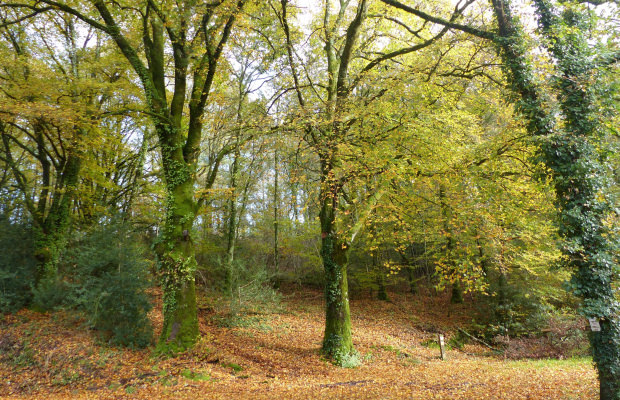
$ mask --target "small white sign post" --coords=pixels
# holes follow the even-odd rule
[[[444,334],[439,334],[438,337],[438,339],[440,347],[441,359],[444,360],[446,359],[445,348]]]
[[[589,325],[592,332],[599,332],[601,331],[601,327],[598,318],[588,318]]]

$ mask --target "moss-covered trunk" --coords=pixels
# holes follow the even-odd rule
[[[195,281],[196,263],[194,246],[191,235],[197,207],[194,197],[195,167],[193,160],[186,161],[181,146],[171,140],[176,138],[180,143],[182,138],[174,134],[170,134],[173,128],[168,126],[158,128],[160,141],[165,143],[161,149],[166,188],[167,202],[164,226],[156,248],[159,262],[159,273],[163,294],[163,309],[164,323],[157,349],[163,353],[173,353],[187,349],[194,344],[199,334],[196,303]]]
[[[349,249],[347,243],[338,236],[335,227],[337,200],[337,193],[333,190],[323,189],[321,194],[322,204],[320,214],[320,221],[322,230],[321,253],[325,276],[326,322],[323,343],[323,352],[330,357],[338,364],[342,364],[345,358],[350,355],[353,350],[353,345],[351,333],[351,322],[348,295],[347,266]],[[326,172],[325,176],[330,176]]]
[[[166,218],[163,233],[157,248],[159,260],[159,270],[163,294],[163,305],[164,323],[158,346],[158,350],[162,352],[175,352],[183,350],[193,345],[198,335],[198,328],[195,287],[195,275],[196,267],[195,252],[190,233],[194,219],[193,183],[189,181],[175,187],[168,195],[168,202]]]
[[[60,255],[66,244],[66,226],[68,226],[68,218],[63,216],[52,216],[52,218],[60,223],[60,225],[46,223],[42,226],[34,226],[34,255],[37,261],[37,266],[35,280],[35,287],[39,288],[43,284],[57,280],[57,268]]]
[[[353,345],[351,333],[351,323],[348,294],[347,266],[348,256],[348,250],[342,242],[332,233],[322,239],[321,255],[324,267],[325,275],[326,322],[323,343],[323,351],[337,362],[341,362],[342,358],[350,354],[353,349]]]

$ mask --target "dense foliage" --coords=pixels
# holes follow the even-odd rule
[[[33,255],[33,248],[32,231],[30,227],[22,223],[12,222],[4,217],[0,216],[0,247],[5,250],[0,253],[0,313],[15,312],[30,304],[32,300],[32,287],[34,283],[33,275],[36,269],[36,261]]]

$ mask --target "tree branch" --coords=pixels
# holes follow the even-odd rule
[[[379,0],[384,3],[399,9],[423,19],[449,28],[458,30],[485,39],[496,41],[497,37],[494,33],[477,28],[460,24],[437,17],[435,17],[394,0]]]

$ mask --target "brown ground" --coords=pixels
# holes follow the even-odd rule
[[[151,350],[132,351],[113,348],[99,342],[92,333],[80,327],[80,320],[63,313],[42,314],[26,311],[0,318],[0,397],[31,399],[132,399],[137,398],[212,399],[314,399],[318,398],[435,399],[593,399],[598,398],[596,373],[588,361],[512,361],[489,355],[485,347],[468,345],[461,350],[450,350],[446,361],[439,360],[439,350],[428,342],[434,339],[437,330],[449,331],[470,321],[468,306],[450,306],[444,299],[393,295],[390,303],[364,299],[352,301],[354,341],[363,361],[361,366],[353,369],[339,368],[324,360],[319,352],[323,326],[322,297],[320,293],[306,290],[288,293],[283,311],[270,314],[248,316],[244,320],[245,327],[222,327],[223,316],[208,308],[200,311],[202,339],[193,351],[176,358],[163,360],[151,357]],[[152,317],[156,326],[161,325],[161,315],[154,311]]]

